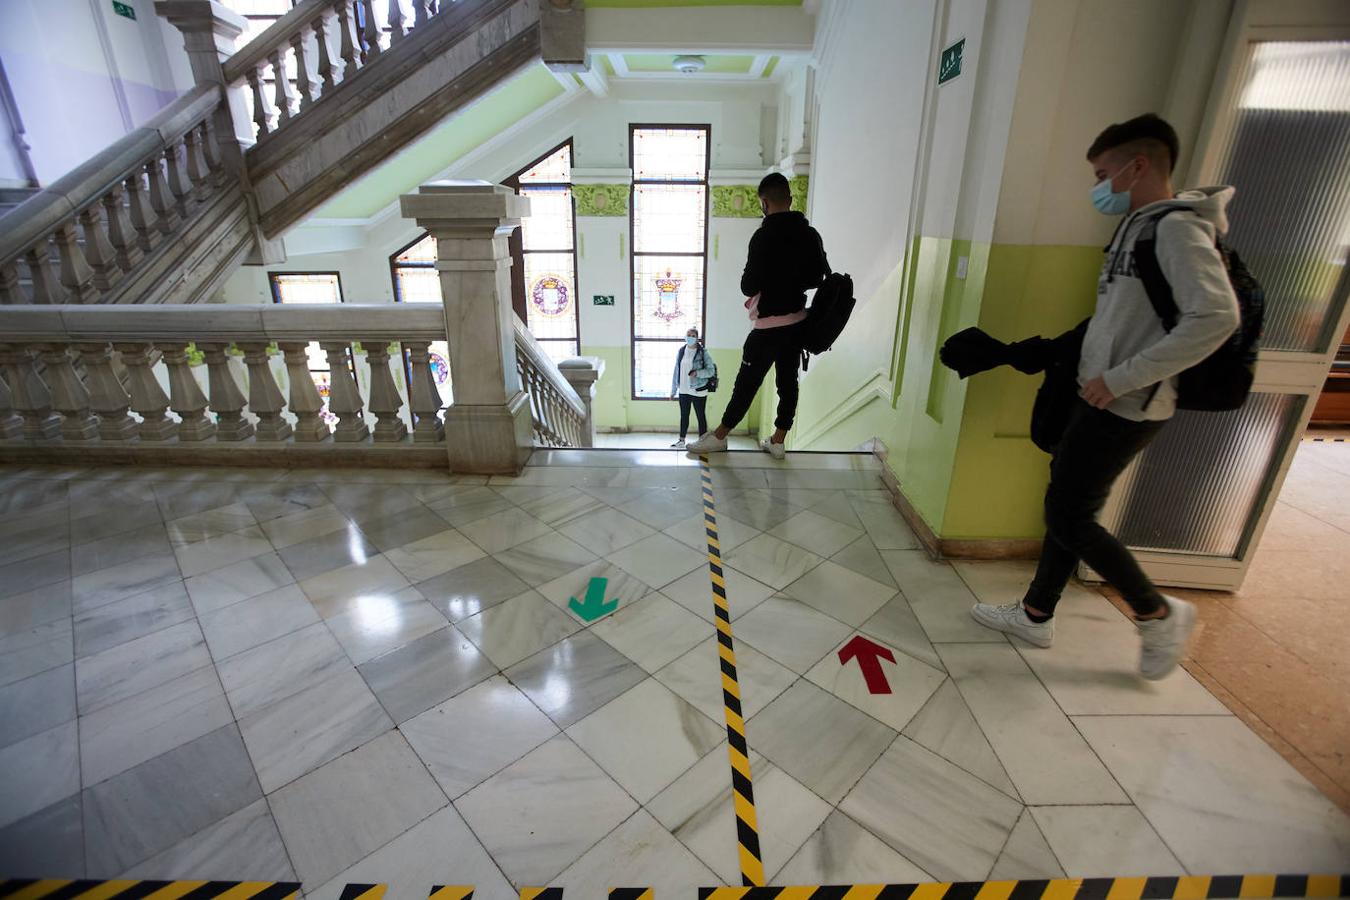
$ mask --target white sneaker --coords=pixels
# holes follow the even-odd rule
[[[724,438],[717,438],[714,432],[709,432],[695,441],[688,443],[685,448],[691,453],[698,454],[727,451],[728,441]]]
[[[775,443],[770,440],[765,440],[760,443],[760,448],[777,460],[781,460],[785,459],[785,445],[781,443]]]
[[[1051,646],[1054,636],[1054,618],[1042,623],[1031,622],[1020,602],[1001,606],[979,603],[972,608],[971,613],[974,619],[981,624],[991,629],[1016,636],[1037,647],[1046,648]]]
[[[674,449],[682,449],[686,447],[686,443],[685,439],[681,438],[669,446]]]
[[[1196,613],[1194,605],[1186,601],[1168,596],[1163,597],[1170,611],[1166,618],[1136,622],[1142,641],[1140,664],[1140,673],[1145,679],[1156,680],[1163,678],[1175,669],[1195,624]]]

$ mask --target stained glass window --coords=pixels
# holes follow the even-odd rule
[[[704,329],[707,226],[709,128],[692,126],[668,128],[633,126],[630,144],[633,171],[632,208],[633,398],[660,399],[669,398],[674,359],[689,328]]]
[[[342,303],[340,279],[337,272],[315,272],[311,273],[269,273],[274,302],[293,305],[310,305]],[[331,430],[337,423],[337,418],[328,408],[332,379],[327,354],[321,348],[318,342],[310,342],[306,348],[308,367],[315,386],[323,402],[321,416]],[[348,353],[348,365],[352,361]]]
[[[571,184],[572,148],[569,139],[505,181],[530,200],[531,212],[511,241],[513,260],[513,305],[544,350],[557,361],[579,354],[579,315],[576,274],[574,205]]]

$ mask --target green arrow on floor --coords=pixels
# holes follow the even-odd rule
[[[580,602],[574,597],[569,598],[569,607],[574,613],[585,621],[590,622],[615,611],[619,604],[618,599],[606,602],[604,598],[608,579],[600,577],[594,577],[590,579],[584,602]]]

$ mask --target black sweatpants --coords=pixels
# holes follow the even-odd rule
[[[1053,457],[1050,483],[1044,500],[1047,533],[1036,574],[1023,603],[1046,615],[1053,613],[1062,593],[1080,560],[1085,561],[1123,596],[1138,616],[1156,612],[1164,600],[1128,549],[1096,520],[1116,480],[1129,464],[1158,434],[1165,422],[1134,422],[1079,401]]]
[[[745,416],[770,367],[775,368],[778,403],[775,426],[786,431],[791,428],[795,417],[799,391],[798,378],[802,347],[800,324],[776,328],[752,330],[744,343],[742,363],[736,377],[732,393],[724,412],[721,425],[728,430],[734,429]]]
[[[681,393],[678,396],[680,412],[680,424],[679,436],[682,441],[687,437],[691,405],[696,415],[699,437],[707,433],[706,407],[707,397]]]

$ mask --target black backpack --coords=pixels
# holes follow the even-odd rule
[[[823,281],[819,268],[806,280],[808,284],[819,280],[819,284],[802,326],[803,366],[804,372],[809,366],[809,354],[821,354],[830,350],[848,322],[856,302],[851,275],[832,272],[821,240],[820,245],[820,263],[823,268]]]
[[[1262,333],[1264,317],[1264,290],[1233,249],[1216,237],[1216,245],[1239,305],[1240,324],[1229,339],[1209,357],[1179,375],[1177,404],[1180,409],[1207,411],[1229,411],[1241,408],[1250,392],[1254,377],[1258,343]],[[1134,262],[1151,304],[1169,333],[1176,325],[1180,314],[1170,286],[1159,265],[1156,252],[1156,233],[1158,224],[1164,217],[1184,207],[1172,207],[1147,217],[1134,245]]]

